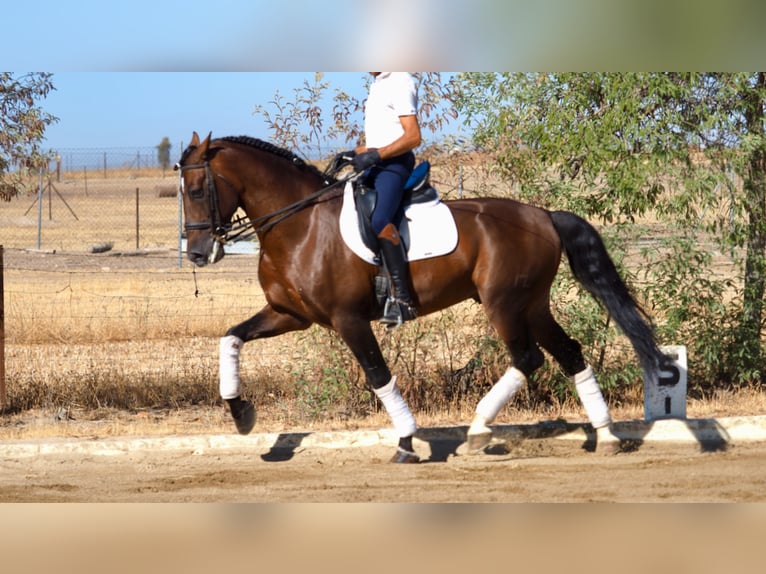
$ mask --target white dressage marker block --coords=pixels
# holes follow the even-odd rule
[[[660,419],[675,418],[686,419],[687,371],[687,353],[686,346],[664,346],[659,349],[672,359],[673,363],[665,370],[661,372],[658,380],[645,382],[644,392],[645,420],[650,421]]]

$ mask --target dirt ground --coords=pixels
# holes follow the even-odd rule
[[[744,442],[710,450],[691,443],[646,442],[630,452],[607,456],[587,451],[579,440],[525,439],[491,454],[461,455],[455,444],[420,443],[419,453],[423,460],[418,465],[398,465],[387,462],[395,450],[391,445],[339,448],[319,446],[258,449],[231,448],[186,450],[142,449],[115,455],[57,454],[0,458],[0,502],[256,502],[263,503],[374,502],[424,503],[471,502],[759,502],[766,500],[766,442]]]

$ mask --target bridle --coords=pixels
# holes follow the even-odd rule
[[[203,163],[184,166],[177,163],[176,168],[180,173],[180,177],[181,181],[180,186],[182,195],[185,192],[183,176],[183,172],[188,170],[201,169],[205,169],[205,178],[203,186],[200,190],[194,190],[189,192],[189,196],[193,199],[201,199],[206,193],[208,198],[210,216],[208,221],[186,222],[184,226],[185,231],[211,229],[214,240],[225,243],[227,234],[231,227],[224,224],[221,218],[217,189],[209,161]],[[231,187],[235,189],[233,185],[220,174],[215,173],[215,176],[223,180]]]

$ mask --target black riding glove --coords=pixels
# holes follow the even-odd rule
[[[372,150],[355,155],[351,162],[353,169],[357,172],[363,171],[379,162],[381,159],[380,155],[377,150]]]
[[[334,175],[344,167],[350,164],[351,160],[355,157],[356,153],[354,149],[337,153],[334,157],[324,172],[329,175]]]

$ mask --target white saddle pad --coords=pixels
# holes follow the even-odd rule
[[[408,252],[408,261],[414,261],[444,255],[453,251],[457,245],[458,233],[454,218],[447,205],[437,199],[431,202],[409,206],[405,211],[405,216],[409,221],[410,246]],[[361,258],[371,264],[379,264],[375,254],[364,244],[359,230],[358,221],[353,195],[353,185],[350,181],[345,187],[340,219],[341,234],[348,247]]]

